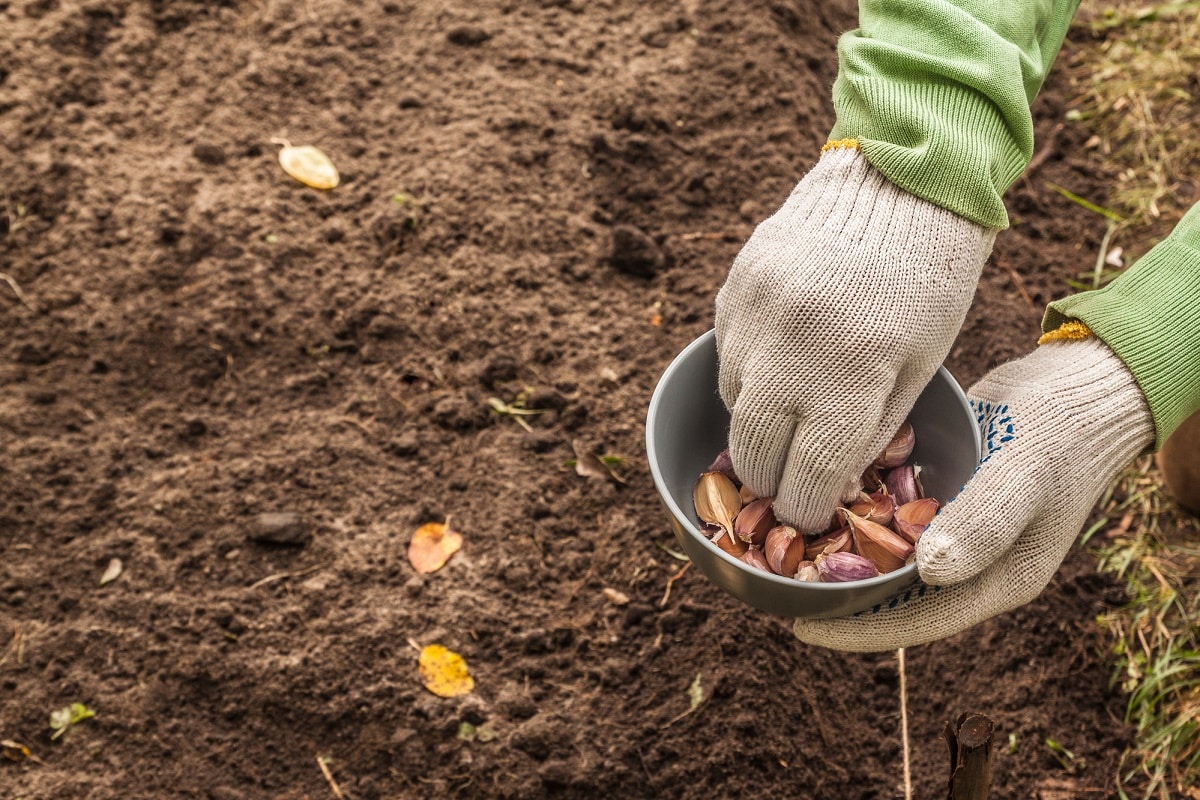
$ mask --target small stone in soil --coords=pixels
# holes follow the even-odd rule
[[[420,441],[415,431],[410,430],[400,433],[384,446],[385,451],[394,456],[401,457],[406,457],[416,454],[420,449]]]
[[[226,162],[226,155],[223,149],[218,145],[208,142],[197,142],[193,148],[193,156],[202,163],[209,165],[220,165]]]
[[[613,228],[610,260],[615,269],[623,273],[646,277],[652,277],[666,265],[666,257],[659,245],[647,234],[634,226],[619,225]]]
[[[482,44],[492,38],[492,34],[480,28],[471,26],[461,26],[450,30],[447,34],[447,38],[451,43],[462,46],[477,46]]]
[[[301,514],[293,512],[269,512],[256,515],[249,537],[254,542],[292,546],[302,546],[308,543],[312,537],[311,526]]]

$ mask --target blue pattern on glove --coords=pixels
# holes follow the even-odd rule
[[[940,592],[944,587],[940,586],[930,585],[918,580],[909,588],[876,605],[869,609],[854,613],[852,616],[859,617],[874,615],[884,610],[892,610],[913,600],[923,597],[927,594]]]
[[[1015,428],[1008,404],[997,404],[971,399],[970,403],[984,439],[984,451],[981,455],[980,465],[984,464],[994,455],[1002,449],[1003,445],[1015,438]]]
[[[1008,404],[996,404],[985,401],[970,399],[970,404],[983,438],[984,446],[976,471],[994,455],[1002,449],[1004,445],[1015,438],[1015,426]],[[855,617],[869,616],[885,610],[891,610],[932,593],[940,591],[943,587],[929,585],[919,581],[906,590],[871,608],[854,614]]]

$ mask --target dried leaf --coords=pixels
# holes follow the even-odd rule
[[[698,672],[688,690],[690,705],[689,710],[695,710],[703,701],[705,697],[704,691],[701,682],[701,674]]]
[[[99,585],[103,586],[115,580],[121,575],[123,568],[123,562],[118,558],[112,558],[100,579]]]
[[[428,690],[441,697],[453,697],[471,692],[474,687],[474,681],[469,673],[465,660],[458,654],[440,645],[429,645],[421,649],[419,659],[419,672],[423,683]]]
[[[529,409],[524,407],[524,401],[519,398],[511,404],[496,397],[490,397],[487,402],[493,413],[509,416],[528,432],[533,432],[532,427],[521,417],[538,415],[544,413],[548,409]]]
[[[28,747],[18,742],[5,739],[7,740],[0,740],[0,752],[5,757],[12,761],[21,761],[25,759],[31,758],[32,754]]]
[[[616,605],[621,606],[628,604],[631,599],[625,594],[617,590],[608,587],[602,588],[602,594],[612,603]]]
[[[701,674],[698,672],[688,688],[689,702],[689,708],[681,712],[662,726],[663,729],[668,728],[693,713],[705,701],[705,694],[701,682]]]
[[[323,152],[312,146],[293,146],[289,143],[285,143],[278,155],[279,163],[287,174],[310,187],[325,190],[334,188],[340,183],[340,177],[334,164]]]
[[[445,523],[428,523],[418,528],[409,544],[408,557],[411,564],[419,573],[428,574],[440,569],[461,547],[463,542],[462,535],[449,527],[449,520]]]
[[[655,545],[672,557],[679,561],[688,562],[690,561],[690,557],[683,553],[676,551],[657,541],[655,541]]]
[[[602,480],[611,480],[618,484],[625,485],[626,481],[616,473],[614,469],[600,457],[585,450],[583,446],[578,440],[573,440],[572,446],[577,457],[575,468],[577,474],[586,478],[594,478]]]

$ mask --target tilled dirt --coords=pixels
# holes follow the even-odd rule
[[[801,0],[457,2],[0,0],[0,152],[5,210],[0,226],[0,420],[0,738],[26,744],[38,759],[0,760],[2,798],[332,798],[319,758],[346,797],[894,798],[902,796],[897,658],[811,649],[792,638],[787,621],[746,609],[690,569],[663,595],[679,565],[644,462],[643,417],[655,381],[674,354],[711,325],[713,297],[741,243],[812,164],[831,124],[836,35],[854,25],[854,5]],[[1093,618],[1122,594],[1076,551],[1038,601],[951,639],[906,652],[915,797],[942,796],[949,762],[941,728],[963,711],[995,720],[994,798],[1111,797],[1116,762],[1131,738]],[[1034,345],[1042,307],[1094,261],[1104,222],[1046,188],[1046,179],[1099,199],[1105,183],[1077,125],[1066,124],[1037,172],[1008,194],[1015,226],[1001,236],[948,366],[964,385]],[[442,700],[420,686],[412,643],[441,643],[465,656],[478,685],[471,695]],[[343,185],[325,193],[303,187],[280,171],[272,137],[322,147],[342,169]],[[466,546],[437,574],[417,576],[403,554],[413,529],[450,515]],[[575,475],[573,441],[587,452],[621,455],[626,487]],[[1062,119],[1074,92],[1060,69],[1036,106],[1041,143]],[[52,741],[48,713],[78,700],[97,714]],[[262,542],[264,513],[299,514],[277,543]],[[491,412],[489,397],[545,411],[522,420]],[[495,730],[493,741],[459,739],[462,722]],[[699,673],[707,699],[690,714],[688,688]],[[124,563],[119,579],[98,585],[113,557]],[[1049,736],[1075,755],[1064,764],[1044,742]]]

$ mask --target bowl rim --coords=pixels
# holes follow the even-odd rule
[[[715,346],[715,329],[710,329],[691,342],[673,358],[656,383],[648,408],[646,419],[646,438],[647,458],[657,493],[670,513],[692,538],[699,541],[720,559],[741,569],[756,579],[763,580],[789,591],[842,592],[848,589],[866,589],[887,583],[916,578],[917,568],[915,560],[896,570],[863,580],[844,582],[800,581],[758,569],[731,555],[712,543],[693,523],[690,515],[682,510],[667,487],[659,467],[657,449],[654,442],[656,423],[662,409],[662,398],[669,380],[698,349]],[[946,382],[969,419],[974,420],[974,413],[961,386],[943,364],[935,374]],[[981,435],[977,425],[971,425],[976,453],[980,451]]]

